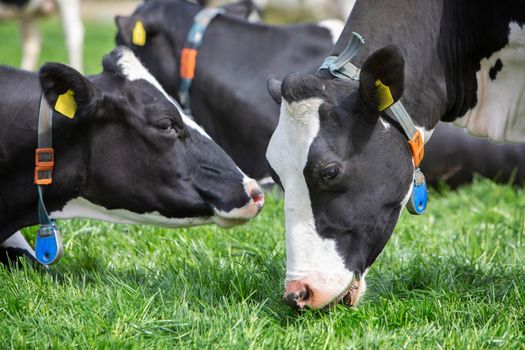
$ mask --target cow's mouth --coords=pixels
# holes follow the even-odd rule
[[[360,277],[355,276],[352,280],[348,288],[335,299],[333,303],[334,305],[341,302],[345,305],[349,307],[355,307],[358,303],[366,288],[366,284],[364,278],[365,277],[358,278]]]
[[[359,279],[354,278],[351,283],[349,288],[345,294],[342,299],[343,304],[344,304],[350,307],[353,307],[357,305],[361,297],[364,293],[365,282],[364,279],[365,278]]]

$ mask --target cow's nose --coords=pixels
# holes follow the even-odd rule
[[[264,194],[259,186],[256,181],[252,181],[247,184],[247,190],[253,202],[257,207],[259,212],[262,208],[263,208],[265,200]]]
[[[264,196],[263,192],[258,187],[250,192],[250,196],[254,203],[258,206],[259,210],[261,210],[264,204],[265,199]]]
[[[312,294],[311,290],[308,285],[299,281],[292,281],[286,283],[285,300],[288,305],[294,308],[301,308],[305,306],[308,302]]]

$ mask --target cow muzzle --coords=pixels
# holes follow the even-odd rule
[[[215,209],[214,222],[218,225],[226,228],[242,224],[256,216],[263,208],[265,200],[264,193],[255,180],[251,179],[244,180],[244,188],[248,196],[248,201],[243,207],[235,208],[227,212]]]
[[[300,309],[304,308],[321,309],[319,308],[329,307],[341,302],[350,307],[356,306],[366,289],[366,283],[364,277],[358,278],[354,277],[348,285],[344,289],[336,288],[318,287],[314,280],[306,278],[301,280],[297,280],[287,281],[285,287],[284,299],[289,306]]]

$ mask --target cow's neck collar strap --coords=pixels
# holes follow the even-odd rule
[[[208,26],[214,18],[220,14],[224,13],[224,9],[218,8],[203,8],[194,18],[194,22],[187,36],[186,42],[181,52],[180,63],[180,75],[181,81],[178,90],[179,99],[185,113],[191,116],[190,89],[195,75],[196,61],[199,49]]]
[[[419,167],[424,155],[424,144],[428,139],[416,125],[399,99],[397,102],[388,105],[381,109],[381,112],[387,112],[387,115],[392,114],[395,121],[399,123],[407,138],[415,169],[413,180],[414,185],[411,196],[407,205],[409,212],[413,214],[421,214],[425,211],[428,198],[425,178]],[[359,81],[360,69],[354,65],[351,61],[359,51],[360,47],[365,43],[364,37],[354,32],[349,43],[340,55],[327,57],[319,69],[327,69],[334,77]],[[378,88],[386,89],[392,103],[393,102],[389,88],[379,81],[375,83]]]
[[[43,94],[42,95],[40,101],[38,120],[38,147],[35,153],[35,163],[34,182],[37,186],[38,200],[38,211],[39,227],[36,238],[35,245],[35,251],[37,260],[44,265],[49,265],[58,261],[61,257],[63,248],[60,230],[56,225],[53,219],[51,219],[45,206],[43,196],[43,186],[49,186],[52,182],[52,176],[54,165],[54,150],[52,144],[52,135],[53,111],[49,105]]]

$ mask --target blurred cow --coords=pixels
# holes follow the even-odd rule
[[[9,20],[14,19],[19,20],[22,36],[23,56],[21,64],[22,68],[28,70],[34,70],[37,66],[39,56],[41,49],[41,36],[36,23],[37,18],[43,16],[47,16],[58,10],[60,15],[69,57],[69,64],[77,70],[82,71],[82,53],[84,34],[84,29],[81,18],[80,0],[0,0],[0,20]]]

